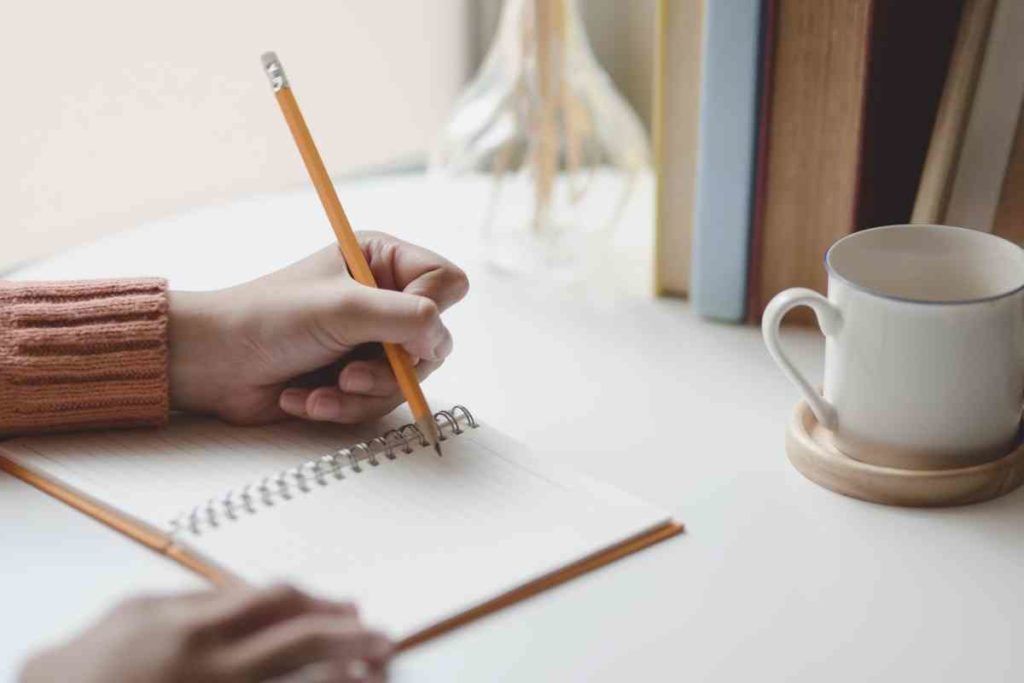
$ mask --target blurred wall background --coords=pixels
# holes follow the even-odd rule
[[[53,3],[18,3],[8,8],[0,28],[0,52],[7,95],[0,111],[0,269],[172,212],[253,192],[282,189],[306,182],[305,173],[260,68],[259,54],[271,48],[280,54],[329,168],[336,176],[397,161],[421,160],[459,91],[484,54],[499,14],[500,0],[294,0],[286,4],[258,0],[180,0],[170,3],[94,0],[83,4],[69,0]],[[595,53],[645,119],[649,119],[654,1],[580,0]]]

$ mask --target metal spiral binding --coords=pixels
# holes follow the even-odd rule
[[[387,460],[397,460],[396,450],[408,455],[414,452],[413,446],[428,447],[429,442],[414,424],[406,424],[374,438],[304,462],[295,467],[277,472],[237,490],[231,490],[192,509],[169,522],[172,536],[186,531],[198,535],[209,529],[214,529],[227,521],[235,521],[243,515],[255,515],[260,507],[270,507],[312,490],[312,484],[326,487],[331,476],[335,481],[345,480],[347,473],[361,474],[367,462],[372,468],[381,465],[380,455]],[[457,404],[450,410],[439,411],[433,415],[443,441],[461,434],[468,428],[476,428],[478,424],[468,409]]]

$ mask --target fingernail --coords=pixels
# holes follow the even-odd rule
[[[279,404],[282,410],[290,414],[297,415],[305,415],[305,392],[300,389],[293,389],[286,389],[280,394]]]
[[[314,399],[310,408],[311,416],[318,419],[330,419],[335,417],[340,411],[340,402],[336,396],[329,394],[319,394]]]
[[[347,392],[358,393],[366,392],[372,389],[374,384],[374,379],[372,374],[364,368],[354,367],[350,367],[345,369],[342,376],[342,389]]]
[[[444,338],[433,350],[433,360],[442,360],[450,354],[453,348],[453,340],[451,334],[446,329]]]

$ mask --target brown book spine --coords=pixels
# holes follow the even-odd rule
[[[769,130],[770,150],[767,154],[758,300],[752,310],[758,315],[773,296],[788,287],[801,286],[825,291],[826,279],[822,259],[829,245],[853,230],[862,154],[869,51],[874,0],[778,0]]]
[[[993,224],[993,233],[1020,244],[1024,244],[1024,109],[1019,115],[1014,141]]]

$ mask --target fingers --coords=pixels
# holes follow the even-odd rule
[[[452,349],[451,334],[442,322],[438,306],[429,298],[381,289],[353,286],[331,307],[322,323],[329,337],[335,339],[339,347],[349,348],[369,342],[388,342],[400,344],[413,356],[429,360],[442,360]]]
[[[326,421],[351,424],[373,419],[386,415],[405,401],[400,393],[383,397],[347,394],[334,387],[321,387],[313,390],[291,388],[283,391],[280,397],[279,404],[282,410],[291,416],[320,421]]]
[[[238,638],[258,631],[274,624],[291,619],[299,615],[314,613],[349,619],[357,618],[358,614],[354,604],[333,602],[312,597],[287,584],[278,584],[256,591],[245,586],[225,590],[215,599],[195,608],[207,612],[198,616],[208,632],[217,634],[222,639]]]
[[[290,673],[311,663],[322,662],[334,669],[337,675],[333,680],[366,680],[372,672],[381,670],[392,652],[392,645],[383,635],[366,629],[355,620],[320,614],[308,614],[276,624],[226,648],[219,656],[218,669],[243,680],[263,680]]]
[[[427,297],[435,301],[442,311],[464,298],[469,289],[468,279],[462,269],[434,252],[383,233],[363,230],[357,236],[379,287]],[[337,245],[333,244],[285,268],[260,278],[260,282],[273,286],[299,278],[309,280],[348,278],[348,272]]]
[[[432,299],[442,311],[446,309],[463,298],[468,291],[469,285],[467,276],[459,267],[432,251],[379,232],[359,232],[358,237],[379,286]]]
[[[354,361],[345,366],[337,380],[337,387],[301,388],[290,388],[282,391],[278,406],[286,413],[294,417],[344,423],[353,423],[383,416],[402,403],[404,399],[390,366],[385,359]],[[415,367],[417,376],[422,382],[442,364],[436,361],[420,361]]]
[[[258,590],[245,587],[168,596],[138,596],[119,605],[94,627],[63,647],[64,653],[51,656],[37,673],[37,680],[65,680],[82,671],[91,671],[96,680],[121,680],[131,670],[136,678],[169,680],[236,681],[265,680],[289,675],[292,680],[313,680],[305,675],[315,669],[325,681],[383,681],[393,646],[384,636],[363,627],[353,605],[314,598],[292,587],[280,585]]]
[[[346,365],[338,377],[338,388],[344,393],[354,395],[380,397],[392,397],[400,395],[400,389],[391,367],[385,358],[365,361],[354,361]],[[424,380],[442,364],[438,361],[424,361],[417,364],[415,368],[416,374],[420,381]]]

